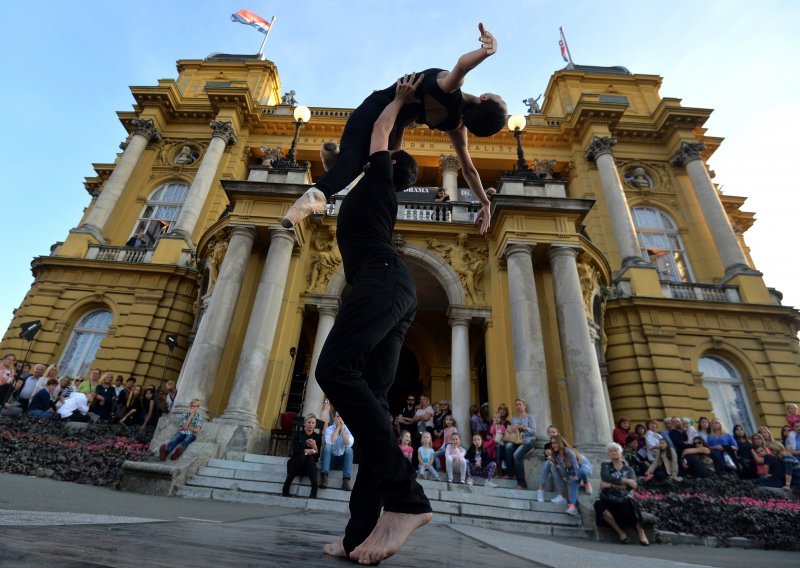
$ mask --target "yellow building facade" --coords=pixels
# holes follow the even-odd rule
[[[451,399],[458,422],[467,421],[469,405],[487,401],[491,408],[525,397],[541,431],[551,422],[583,448],[608,442],[613,420],[623,415],[638,423],[650,417],[715,415],[726,421],[779,428],[787,402],[800,400],[800,354],[797,341],[800,313],[780,304],[780,294],[766,287],[750,256],[743,236],[754,216],[740,209],[745,199],[720,194],[704,164],[722,140],[706,135],[703,126],[711,112],[659,96],[660,76],[632,74],[623,68],[575,67],[552,75],[541,111],[524,117],[517,132],[505,130],[489,138],[470,138],[470,152],[486,186],[495,186],[491,231],[481,237],[473,220],[478,207],[459,186],[459,165],[444,133],[417,127],[406,134],[404,146],[421,165],[417,187],[401,195],[394,241],[416,278],[420,309],[406,340],[392,396],[398,402],[407,392],[428,393],[434,400]],[[279,222],[293,201],[322,173],[319,145],[340,136],[350,109],[316,108],[300,123],[272,62],[249,55],[178,61],[178,78],[131,89],[137,104],[118,115],[130,134],[114,164],[94,164],[97,175],[85,181],[93,201],[63,243],[33,261],[34,282],[3,339],[1,349],[34,362],[59,362],[63,374],[83,374],[92,366],[155,384],[178,378],[178,408],[197,396],[213,420],[258,432],[272,429],[282,411],[318,412],[323,396],[313,376],[316,359],[347,289],[335,240],[336,214],[344,194],[332,197],[327,214],[313,217],[287,232]],[[21,324],[40,319],[43,327],[31,344],[18,337]],[[445,187],[452,201],[434,204],[432,188]],[[165,336],[177,335],[178,347],[170,353]],[[285,158],[295,140],[296,161]]]

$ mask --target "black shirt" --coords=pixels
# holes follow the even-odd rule
[[[461,115],[462,95],[461,90],[457,89],[451,93],[446,93],[439,87],[437,77],[444,70],[439,68],[432,68],[422,71],[424,77],[415,92],[415,98],[421,101],[404,105],[400,112],[396,123],[401,124],[412,120],[420,124],[426,124],[429,128],[444,131],[453,130],[461,125]],[[396,83],[382,91],[390,100],[394,99],[396,90]]]
[[[392,168],[391,155],[387,150],[371,154],[369,161],[370,167],[364,177],[349,193],[341,205],[337,221],[337,238],[343,262],[346,281],[352,284],[354,277],[364,262],[370,259],[397,255],[391,241],[397,214],[397,201],[392,180]]]
[[[312,455],[315,461],[319,459],[322,448],[322,436],[314,431],[310,436],[306,434],[305,430],[301,430],[294,433],[292,440],[291,457],[300,456],[304,455],[305,450],[309,448],[307,440],[312,439],[316,441],[317,453]]]
[[[49,390],[45,388],[38,391],[31,399],[29,403],[28,410],[34,410],[47,411],[51,409],[55,410],[55,405],[51,398],[51,394]]]

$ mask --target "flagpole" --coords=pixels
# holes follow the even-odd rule
[[[560,26],[560,31],[562,40],[564,43],[567,52],[567,56],[569,61],[568,64],[567,69],[574,69],[574,64],[571,57],[571,53],[569,49],[565,34],[564,35],[563,27]]]
[[[257,55],[263,58],[263,54],[266,43],[273,26],[276,19],[275,15],[271,19],[270,26],[267,31],[265,35],[264,39],[258,52]]]

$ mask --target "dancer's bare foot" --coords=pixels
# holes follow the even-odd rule
[[[432,518],[432,513],[410,514],[384,511],[373,530],[366,540],[353,550],[350,554],[350,559],[358,562],[363,565],[374,565],[398,552],[409,536],[418,528],[429,522]]]
[[[287,229],[291,229],[296,224],[308,216],[314,214],[322,214],[326,211],[327,200],[323,192],[312,186],[302,195],[298,198],[282,220],[282,226]]]
[[[334,541],[323,546],[323,553],[336,557],[342,558],[346,558],[346,552],[343,545],[343,536]]]

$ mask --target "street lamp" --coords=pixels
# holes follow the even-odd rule
[[[308,122],[311,117],[311,112],[309,108],[305,106],[295,106],[293,113],[296,123],[296,127],[294,136],[287,158],[287,160],[291,166],[296,167],[295,157],[296,159],[296,148],[300,130],[303,124]]]
[[[524,115],[520,114],[514,114],[509,117],[507,124],[508,129],[512,131],[517,143],[517,171],[526,173],[530,171],[524,157],[521,141],[522,132],[526,125],[526,119]]]

